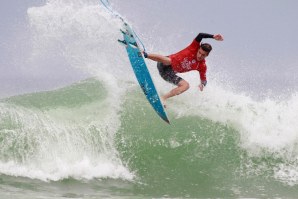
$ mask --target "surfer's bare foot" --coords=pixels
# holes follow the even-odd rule
[[[167,109],[166,100],[166,99],[163,95],[161,98],[162,103],[165,109],[166,107]]]

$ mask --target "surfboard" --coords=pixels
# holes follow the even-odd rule
[[[137,36],[129,25],[119,14],[114,12],[109,3],[108,0],[100,0],[106,8],[117,17],[122,20],[123,24],[123,30],[121,30],[123,36],[123,40],[117,40],[125,46],[131,66],[133,70],[137,80],[146,98],[153,108],[158,115],[166,122],[170,125],[170,122],[164,109],[164,107],[159,96],[148,69],[141,51],[136,40]]]
[[[123,44],[124,44],[131,64],[132,68],[140,86],[147,99],[152,106],[153,108],[156,112],[165,122],[170,123],[159,96],[146,64],[141,51],[140,50],[136,41],[134,33],[131,28],[127,23],[124,23],[123,30],[122,31],[124,40],[118,40]]]

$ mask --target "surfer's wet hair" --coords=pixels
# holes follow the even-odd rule
[[[206,43],[201,43],[200,47],[206,52],[209,54],[211,52],[212,48],[212,46],[210,44]]]

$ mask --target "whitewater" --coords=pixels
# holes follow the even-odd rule
[[[49,0],[42,6],[29,8],[27,12],[32,38],[32,48],[28,59],[30,63],[38,63],[51,54],[62,56],[70,66],[91,77],[66,86],[46,91],[33,92],[0,99],[0,198],[66,198],[233,198],[270,198],[274,197],[293,198],[298,195],[298,94],[294,91],[285,97],[267,97],[259,99],[222,84],[222,80],[211,74],[206,88],[203,93],[197,89],[198,75],[193,73],[181,74],[182,77],[189,80],[191,87],[186,93],[169,100],[167,109],[172,125],[166,124],[155,114],[138,85],[131,68],[124,48],[118,44],[117,39],[121,37],[121,21],[113,16],[96,1]],[[165,93],[173,87],[160,78],[154,62],[146,61],[156,86],[160,93]],[[34,64],[33,69],[40,67]]]

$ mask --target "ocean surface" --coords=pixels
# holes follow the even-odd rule
[[[242,96],[230,96],[233,100],[224,101],[216,98],[203,99],[207,104],[198,101],[196,105],[189,106],[181,102],[169,103],[168,113],[172,121],[171,125],[166,124],[156,115],[138,87],[132,83],[119,104],[114,103],[105,86],[97,78],[91,78],[57,90],[27,94],[1,99],[0,107],[0,198],[168,198],[248,198],[296,198],[298,193],[297,128],[297,100],[277,103],[272,101],[254,102]]]
[[[262,93],[258,96],[253,96],[228,86],[211,73],[207,88],[202,92],[197,90],[198,75],[193,73],[181,75],[191,83],[191,88],[184,94],[168,100],[167,112],[172,124],[168,125],[160,119],[147,101],[138,85],[131,69],[124,48],[117,43],[117,39],[121,37],[121,22],[112,16],[96,1],[48,0],[44,6],[28,8],[27,17],[31,36],[26,65],[33,67],[26,70],[34,74],[46,61],[51,65],[58,57],[70,66],[90,77],[56,88],[7,96],[0,99],[0,198],[29,199],[37,198],[42,199],[80,198],[85,199],[105,198],[126,199],[165,198],[298,198],[298,93],[294,90],[284,95],[272,97]],[[147,62],[158,91],[162,94],[174,87],[160,79],[154,62]],[[66,68],[64,74],[70,72]],[[60,68],[66,67],[61,64]]]

